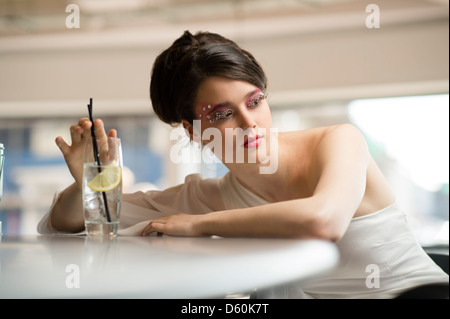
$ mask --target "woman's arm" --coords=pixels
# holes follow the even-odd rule
[[[76,183],[74,183],[66,188],[63,192],[59,197],[52,210],[50,215],[51,221],[52,226],[58,230],[67,232],[71,232],[76,233],[84,230],[84,219],[82,203],[82,198],[81,191],[78,187]]]
[[[342,237],[362,199],[365,191],[366,175],[369,159],[369,155],[366,143],[363,137],[356,128],[350,125],[340,125],[330,129],[321,141],[314,156],[316,169],[320,177],[314,193],[311,197],[274,203],[255,207],[214,212],[203,215],[196,215],[178,214],[154,220],[145,227],[141,234],[146,235],[154,231],[177,236],[198,236],[215,235],[227,237],[250,237],[321,238],[336,241]]]
[[[86,143],[91,137],[91,133],[90,129],[92,124],[88,118],[81,118],[77,124],[70,126],[71,142],[70,147],[61,137],[57,137],[55,141],[62,153],[72,176],[74,177],[75,182],[64,190],[54,205],[50,215],[50,219],[53,227],[60,231],[77,232],[84,230],[84,219],[82,203],[82,180],[84,159]],[[96,120],[94,123],[97,135],[97,139],[100,140],[109,136],[116,136],[117,132],[111,129],[106,136],[102,120]]]

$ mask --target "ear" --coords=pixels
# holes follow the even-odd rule
[[[182,124],[184,128],[189,135],[190,140],[192,141],[193,139],[193,128],[192,124],[187,121],[188,120],[183,119],[182,122]]]
[[[200,144],[202,144],[201,131],[201,125],[200,120],[193,120],[194,123],[192,125],[189,121],[182,119],[182,124],[185,130],[191,141],[196,142]]]

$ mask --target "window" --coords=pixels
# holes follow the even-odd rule
[[[349,121],[356,125],[365,134],[371,152],[381,169],[392,185],[399,201],[406,211],[417,234],[419,241],[423,244],[448,244],[449,234],[449,95],[431,95],[405,97],[359,100],[349,103],[348,108]]]

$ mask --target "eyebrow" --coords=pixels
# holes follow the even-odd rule
[[[218,108],[230,105],[232,103],[228,101],[224,101],[226,102],[218,103],[220,104],[211,105],[211,108],[209,112],[205,114],[207,114],[208,115]],[[258,88],[249,92],[245,95],[244,100],[247,102],[248,99],[252,96],[259,92],[261,92],[262,91]],[[207,103],[206,105],[202,105],[202,107],[209,105]]]

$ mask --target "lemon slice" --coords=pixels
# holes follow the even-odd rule
[[[102,172],[98,174],[87,184],[92,190],[100,192],[105,192],[113,189],[119,185],[121,181],[121,170],[120,166],[108,166],[103,168]]]

